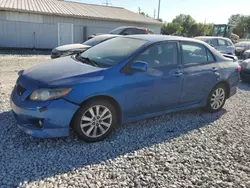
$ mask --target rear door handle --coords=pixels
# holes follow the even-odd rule
[[[213,67],[212,69],[211,67],[211,71],[216,72],[219,70],[215,67]]]

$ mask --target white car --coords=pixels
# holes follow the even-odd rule
[[[231,40],[228,38],[223,37],[209,36],[201,36],[199,37],[195,37],[195,39],[201,40],[207,43],[212,46],[218,51],[221,53],[225,54],[234,55],[235,55],[235,47]]]

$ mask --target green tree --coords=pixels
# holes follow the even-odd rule
[[[240,14],[234,14],[236,15],[231,15],[229,19],[228,20],[228,24],[231,25],[236,25],[239,20],[241,16]]]
[[[141,15],[149,17],[149,15],[142,11],[143,12],[140,12]]]
[[[182,31],[183,31],[183,27],[179,24],[178,23],[174,23],[170,22],[171,23],[164,24],[161,29],[161,33],[167,35],[171,35],[175,34],[177,35],[181,35]]]
[[[190,37],[201,36],[208,35],[212,35],[213,25],[214,24],[206,24],[198,23],[189,15],[180,14],[179,16],[175,17],[172,22],[163,25],[161,29],[161,33],[163,34],[174,35],[178,35]]]
[[[191,31],[192,24],[193,25],[197,22],[189,15],[181,14],[174,19],[173,20],[173,21],[171,22],[176,23],[182,26],[183,27],[182,34],[184,36],[188,36],[188,37],[193,35]]]
[[[240,38],[246,38],[250,28],[249,29],[250,23],[250,16],[240,15],[235,22],[234,28],[233,29],[233,33],[237,34]]]

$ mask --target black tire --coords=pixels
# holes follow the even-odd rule
[[[87,142],[94,142],[101,141],[108,137],[112,132],[115,128],[118,122],[118,119],[115,107],[109,102],[110,101],[99,99],[95,99],[97,100],[92,100],[86,103],[82,106],[80,108],[76,113],[73,118],[71,126],[74,132],[78,138]],[[82,131],[81,126],[82,118],[85,113],[92,107],[97,106],[95,105],[99,105],[107,108],[110,110],[112,117],[112,122],[110,126],[104,134],[98,137],[93,138],[88,136]]]
[[[224,84],[219,84],[215,86],[210,93],[207,99],[207,103],[205,109],[207,112],[214,113],[220,111],[223,107],[226,101],[227,96],[227,92],[226,88]],[[214,93],[217,89],[219,89],[220,88],[224,90],[224,99],[220,107],[216,109],[213,108],[211,103],[211,99]]]

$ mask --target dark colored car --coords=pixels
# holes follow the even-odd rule
[[[88,40],[82,44],[72,44],[60,46],[52,50],[51,58],[53,59],[61,57],[75,54],[83,52],[88,49],[100,43],[105,41],[116,37],[120,35],[108,34],[102,34],[104,35],[100,35]]]
[[[241,80],[244,81],[250,82],[250,59],[248,59],[244,60],[241,64],[241,68],[242,68],[240,75],[241,75]]]
[[[246,50],[243,54],[243,60],[249,59],[250,57],[250,49],[248,50]]]
[[[109,34],[122,35],[127,35],[144,34],[155,34],[150,29],[142,27],[128,26],[121,26],[123,27],[119,27],[115,29],[110,32],[109,33]],[[98,34],[94,34],[88,37],[90,38],[87,39],[90,39],[98,35],[101,35],[97,33]]]
[[[250,41],[241,41],[243,42],[239,42],[235,44],[235,52],[236,56],[240,58],[240,59],[244,59],[243,55],[245,51],[249,50],[250,48]]]
[[[35,137],[46,138],[70,136],[70,126],[78,137],[86,141],[100,141],[107,137],[118,125],[154,117],[167,113],[196,108],[204,108],[210,112],[218,112],[229,98],[237,92],[237,86],[240,78],[239,74],[240,66],[232,60],[224,57],[212,47],[204,42],[188,38],[157,35],[136,35],[132,36],[118,37],[99,44],[79,54],[56,59],[21,72],[11,95],[11,107],[19,124],[19,128],[25,132]]]

